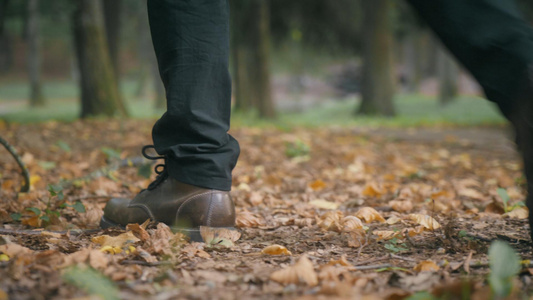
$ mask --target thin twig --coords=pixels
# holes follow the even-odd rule
[[[21,187],[20,192],[24,193],[29,191],[30,189],[30,177],[29,172],[25,165],[22,161],[21,157],[18,154],[14,147],[10,145],[7,141],[0,137],[0,144],[2,144],[13,157],[14,158],[21,169],[21,173],[23,177],[25,182],[23,186]]]
[[[390,258],[392,258],[406,261],[415,262],[419,262],[415,259],[410,258],[406,257],[403,257],[398,255],[392,254],[390,254]]]
[[[57,234],[65,234],[69,233],[70,235],[77,236],[83,234],[87,234],[99,232],[102,230],[100,229],[96,229],[74,230],[57,231],[39,230],[18,230],[14,229],[0,228],[0,234],[11,235],[24,235],[29,236],[36,235],[40,235],[48,233]]]
[[[355,270],[371,270],[376,269],[389,268],[394,266],[390,264],[378,264],[376,265],[365,265],[353,266],[357,269]]]
[[[120,262],[120,264],[125,265],[130,265],[135,264],[133,265],[150,266],[155,266],[168,265],[172,265],[172,262],[167,261],[163,261],[149,262],[138,260],[124,260]]]

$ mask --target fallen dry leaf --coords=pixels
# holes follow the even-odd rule
[[[441,227],[439,223],[433,218],[431,216],[419,214],[409,214],[409,219],[429,230],[433,230],[437,229]]]
[[[385,230],[379,231],[380,230],[375,230],[371,232],[378,236],[377,241],[382,240],[388,240],[397,237],[401,236],[401,232],[397,231],[389,231]]]
[[[338,208],[340,204],[328,201],[322,199],[318,199],[316,200],[310,201],[309,204],[313,206],[321,209],[325,209],[334,210]]]
[[[333,259],[328,262],[328,265],[339,265],[351,268],[353,268],[353,265],[349,262],[348,261],[346,257],[346,254],[343,254],[340,259],[336,260],[333,260]]]
[[[343,226],[343,230],[344,232],[348,232],[360,230],[364,230],[364,226],[362,222],[358,217],[354,216],[347,216],[342,219]]]
[[[132,231],[142,242],[147,241],[150,237],[150,236],[146,230],[146,228],[150,221],[150,219],[149,219],[140,225],[135,223],[133,224],[129,224],[126,226],[126,230]]]
[[[276,271],[270,275],[270,279],[284,285],[293,284],[297,284],[304,283],[309,286],[316,286],[318,283],[318,278],[313,266],[312,262],[308,259],[306,255],[303,255],[298,261],[297,263],[284,269]]]
[[[324,189],[326,187],[326,183],[319,179],[310,183],[309,186],[310,186],[312,190],[317,191]]]
[[[94,243],[101,245],[102,247],[107,246],[121,248],[125,246],[133,244],[141,240],[135,236],[131,230],[114,237],[107,235],[103,235],[94,237],[90,240]]]
[[[324,214],[323,214],[317,222],[318,226],[323,230],[328,231],[342,232],[342,227],[341,222],[342,224],[343,213],[340,211],[331,211]]]
[[[368,207],[362,207],[355,215],[355,216],[362,220],[363,220],[367,223],[370,223],[374,221],[383,222],[381,223],[385,222],[385,220],[378,211],[377,212],[374,208]]]
[[[210,246],[214,246],[233,247],[235,242],[240,238],[241,234],[238,230],[232,230],[224,228],[219,228],[203,226],[200,226],[200,233],[206,245]]]
[[[292,254],[286,247],[279,245],[276,244],[265,247],[261,252],[262,254],[275,255],[292,255]]]
[[[365,196],[378,198],[379,197],[384,193],[375,183],[371,183],[366,185],[362,192],[362,195]]]
[[[432,261],[426,260],[428,261],[422,261],[416,265],[413,269],[414,270],[418,272],[422,272],[429,271],[434,272],[439,270],[441,268]]]
[[[260,218],[246,210],[244,210],[236,214],[236,226],[239,227],[258,227],[263,225],[263,223]]]
[[[501,216],[513,219],[527,219],[529,215],[529,211],[528,211],[527,207],[517,207],[511,211],[504,214]]]
[[[412,210],[413,208],[413,206],[412,201],[406,200],[391,200],[393,201],[389,201],[389,207],[390,205],[392,209],[399,212],[408,212]]]

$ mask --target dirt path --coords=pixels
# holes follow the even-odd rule
[[[470,285],[470,298],[486,297],[489,289],[485,280],[489,271],[487,252],[491,240],[498,238],[508,241],[524,259],[532,259],[527,222],[524,218],[504,215],[498,188],[504,188],[512,205],[524,199],[519,160],[503,129],[419,129],[407,130],[385,129],[299,129],[287,132],[269,129],[241,128],[232,132],[241,143],[242,153],[234,174],[233,197],[237,207],[239,229],[242,235],[233,247],[226,248],[200,243],[186,243],[160,225],[152,224],[146,230],[134,229],[138,240],[116,246],[122,251],[116,254],[102,253],[103,245],[96,242],[102,235],[119,236],[125,231],[99,231],[86,235],[1,235],[0,251],[7,255],[0,264],[0,294],[4,292],[14,299],[60,299],[98,293],[81,280],[72,280],[72,276],[109,284],[109,292],[128,299],[230,299],[321,298],[328,297],[378,299],[401,299],[419,291],[438,291],[437,287],[461,293],[456,284],[462,280]],[[95,228],[109,195],[131,197],[150,181],[139,176],[137,167],[124,167],[103,177],[78,182],[62,190],[69,205],[80,199],[88,211],[80,212],[70,207],[60,208],[61,201],[46,190],[48,184],[82,177],[108,165],[107,159],[115,153],[123,157],[137,156],[141,145],[149,141],[150,121],[74,122],[68,125],[52,123],[1,128],[0,135],[8,137],[20,150],[34,177],[34,189],[30,194],[15,196],[19,181],[15,164],[2,156],[0,218],[4,228],[19,229],[39,225],[56,230],[72,228]],[[530,276],[526,270],[517,280],[515,294],[531,294]],[[292,255],[273,255],[262,253],[266,246],[283,245]],[[38,208],[43,216],[46,209],[59,212],[49,222],[38,218],[27,207]],[[22,248],[9,252],[4,243]],[[21,213],[20,221],[13,221],[12,213]],[[421,266],[432,270],[420,273]]]

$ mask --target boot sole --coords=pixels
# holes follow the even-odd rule
[[[190,241],[197,242],[205,242],[202,237],[200,233],[200,229],[198,228],[181,228],[170,226],[170,229],[175,233],[179,233],[177,232],[184,234],[190,238]],[[104,217],[103,215],[100,221],[100,228],[104,229],[116,227],[123,229],[126,227],[119,224],[109,220]],[[217,228],[225,228],[231,230],[237,230],[233,227],[214,227]]]

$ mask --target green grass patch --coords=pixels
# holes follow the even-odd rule
[[[462,96],[446,106],[441,106],[434,97],[409,94],[411,95],[398,95],[395,100],[395,105],[397,109],[397,117],[379,117],[354,115],[360,100],[355,98],[325,101],[323,104],[301,113],[280,113],[276,120],[259,120],[254,112],[246,113],[235,112],[232,117],[232,127],[247,127],[251,126],[288,128],[301,127],[341,126],[354,127],[402,127],[451,125],[452,126],[471,126],[500,125],[506,123],[493,104],[481,98]],[[27,83],[12,82],[0,84],[0,117],[10,122],[25,123],[45,122],[49,120],[72,121],[78,118],[80,111],[76,83],[72,81],[51,81],[44,84],[44,93],[48,103],[44,107],[36,108],[29,108],[26,99],[30,91]],[[135,94],[137,85],[135,80],[126,80],[121,83],[121,88],[129,111],[132,118],[158,118],[165,111],[155,109],[152,99],[139,99]]]

